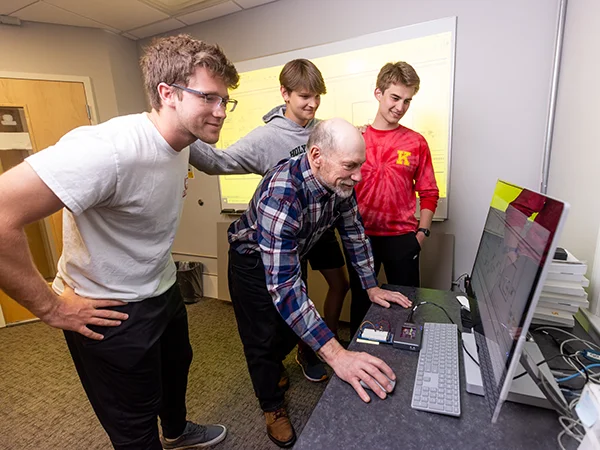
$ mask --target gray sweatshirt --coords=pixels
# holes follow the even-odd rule
[[[217,149],[199,140],[190,145],[190,164],[197,169],[210,175],[233,174],[246,174],[251,173],[263,175],[278,163],[282,161],[301,154],[305,152],[308,139],[313,127],[319,119],[312,119],[304,128],[284,116],[286,108],[284,104],[274,108],[263,117],[264,125],[253,130],[245,136],[224,150]]]

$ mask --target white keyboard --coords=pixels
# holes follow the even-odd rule
[[[411,407],[418,410],[454,416],[460,416],[461,412],[460,405],[459,351],[458,344],[458,334],[457,325],[453,324],[431,323],[425,323],[417,371],[415,378]]]

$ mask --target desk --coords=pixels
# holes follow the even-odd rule
[[[353,340],[350,346],[350,350],[367,352],[382,359],[393,369],[397,376],[395,392],[385,400],[381,400],[368,390],[372,399],[367,405],[358,397],[352,387],[334,375],[294,447],[295,450],[337,449],[500,449],[558,449],[556,438],[561,429],[554,411],[508,402],[504,403],[497,424],[491,424],[491,414],[485,398],[467,393],[465,389],[461,350],[461,406],[462,416],[458,418],[414,410],[410,406],[414,380],[418,359],[418,353],[397,349],[387,345],[360,344]],[[393,287],[416,302],[426,300],[442,306],[460,327],[460,306],[455,299],[457,293],[445,291],[400,287]],[[395,304],[388,310],[373,304],[365,318],[374,322],[389,321],[393,328],[398,321],[406,319],[409,312]],[[449,322],[443,312],[435,307],[421,306],[414,315],[417,322]]]

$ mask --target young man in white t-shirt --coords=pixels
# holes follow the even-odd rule
[[[97,415],[116,449],[152,450],[186,448],[216,444],[225,438],[226,430],[223,425],[199,425],[186,420],[185,394],[192,355],[185,307],[175,281],[176,271],[170,252],[183,204],[189,156],[188,146],[197,139],[211,144],[217,141],[227,112],[234,109],[236,102],[229,98],[228,90],[237,88],[239,73],[218,47],[181,35],[158,39],[148,46],[141,62],[145,85],[152,107],[152,112],[119,117],[97,126],[80,127],[67,134],[55,145],[35,154],[0,177],[0,288],[48,324],[62,329],[82,384]],[[63,208],[63,251],[52,290],[35,267],[29,252],[24,227]],[[157,416],[161,419],[163,439],[159,439]]]

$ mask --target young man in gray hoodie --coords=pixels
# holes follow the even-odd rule
[[[285,103],[272,109],[263,118],[265,125],[255,129],[223,151],[198,141],[190,146],[190,163],[199,170],[211,175],[253,173],[263,175],[279,163],[292,157],[305,153],[309,135],[318,121],[314,116],[320,104],[320,96],[326,93],[325,83],[319,69],[311,62],[305,59],[296,59],[285,64],[279,76],[281,93]],[[337,335],[339,319],[345,296],[350,286],[344,271],[344,258],[333,229],[329,229],[311,250],[306,259],[310,262],[312,269],[321,271],[329,286],[324,305],[324,318],[328,327]],[[300,342],[296,360],[301,367],[306,378],[314,382],[320,382],[328,378],[323,364],[309,347]],[[303,263],[303,279],[307,280],[307,264],[305,259]],[[282,383],[287,385],[287,380],[283,378]]]

